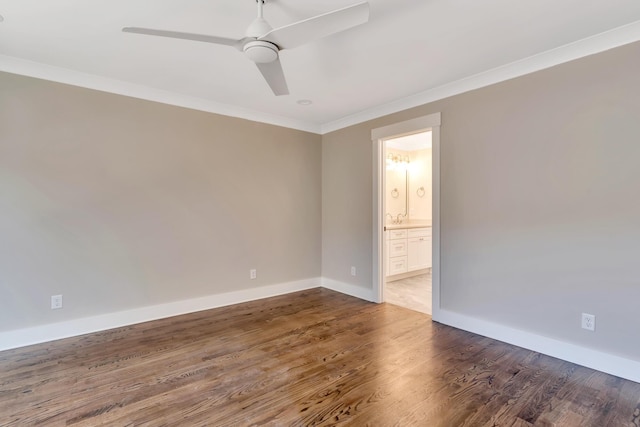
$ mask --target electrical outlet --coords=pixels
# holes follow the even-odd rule
[[[61,309],[63,306],[63,296],[61,295],[54,295],[52,296],[51,297],[51,309]]]
[[[595,315],[584,313],[582,313],[582,328],[591,331],[595,331],[595,325],[596,319]]]
[[[250,272],[250,279],[252,280],[257,278],[257,270],[255,269],[251,269]]]
[[[357,274],[356,268],[355,266],[351,266],[351,276],[356,276]]]

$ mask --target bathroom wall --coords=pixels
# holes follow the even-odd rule
[[[387,155],[390,154],[408,158],[411,162],[406,170],[387,166],[386,171],[386,213],[391,214],[395,220],[399,214],[408,214],[403,219],[420,220],[432,220],[432,190],[431,186],[432,176],[432,149],[427,149],[408,151],[392,148],[387,148]],[[397,197],[394,197],[394,189],[398,190]],[[407,208],[406,198],[408,198],[408,213]],[[424,189],[424,194],[422,190],[418,192],[418,189]]]
[[[410,155],[411,161],[409,169],[409,186],[408,190],[409,210],[409,217],[413,220],[432,220],[432,148],[427,149],[412,151]]]

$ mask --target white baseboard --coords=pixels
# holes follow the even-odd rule
[[[328,289],[332,290],[348,295],[371,302],[375,302],[373,290],[350,284],[322,277],[321,282],[322,286]]]
[[[437,321],[444,324],[504,342],[600,371],[636,382],[640,383],[640,362],[569,343],[546,337],[529,332],[516,329],[449,311],[440,308]]]
[[[0,332],[0,351],[51,341],[169,317],[295,292],[322,286],[335,291],[368,301],[375,302],[373,290],[326,278],[311,278],[303,280],[213,295],[95,316],[4,332]],[[436,320],[441,323],[534,351],[640,383],[640,362],[572,344],[449,311],[440,309]]]
[[[0,351],[76,336],[134,324],[240,303],[294,292],[321,286],[322,278],[312,278],[303,280],[207,296],[191,299],[144,307],[55,323],[4,332],[0,332]]]

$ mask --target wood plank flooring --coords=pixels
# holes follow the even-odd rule
[[[322,288],[156,321],[0,353],[0,426],[62,425],[85,426],[107,425],[120,426],[317,426],[340,425],[367,426],[625,426],[640,427],[640,384],[625,380],[432,322],[430,316],[389,304],[375,305]]]

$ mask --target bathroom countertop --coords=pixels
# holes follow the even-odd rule
[[[432,220],[408,220],[403,222],[400,224],[395,224],[389,223],[385,224],[386,229],[389,230],[400,229],[423,228],[428,227],[432,227]]]

